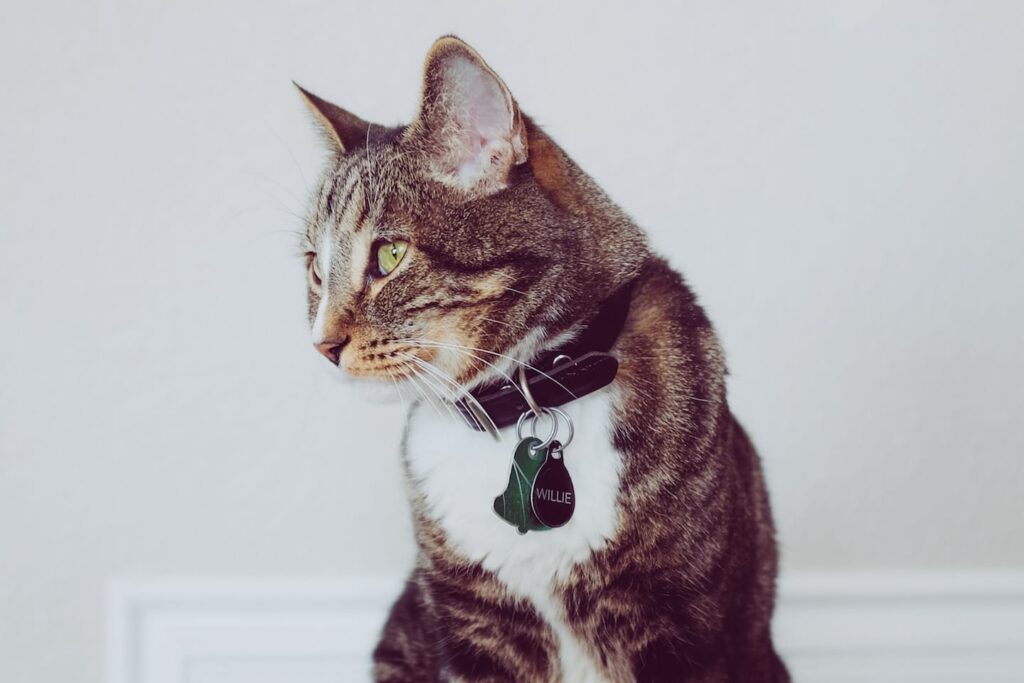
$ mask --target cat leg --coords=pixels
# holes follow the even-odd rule
[[[470,571],[435,573],[425,587],[430,597],[435,636],[436,649],[443,681],[462,683],[554,683],[559,680],[556,643],[549,627],[528,603],[511,598],[490,573],[478,569]]]
[[[377,683],[425,683],[437,681],[438,677],[432,672],[434,668],[429,643],[424,630],[424,612],[418,587],[414,579],[410,579],[401,595],[393,606],[383,629],[380,640],[373,653],[373,680]]]

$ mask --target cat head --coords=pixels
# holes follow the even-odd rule
[[[648,252],[641,232],[524,114],[503,81],[470,46],[455,37],[443,37],[434,44],[426,57],[419,113],[409,126],[388,127],[369,123],[299,87],[332,152],[309,211],[303,243],[308,283],[308,312],[314,347],[347,376],[380,383],[410,384],[451,397],[476,384],[510,375],[518,364],[569,335],[603,298],[636,273]]]

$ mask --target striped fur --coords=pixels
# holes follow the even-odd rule
[[[757,453],[729,410],[725,392],[725,362],[712,326],[680,276],[649,250],[642,231],[524,114],[496,74],[464,42],[446,36],[428,54],[420,114],[410,126],[388,128],[371,125],[304,91],[333,153],[312,205],[305,238],[308,269],[316,260],[322,277],[310,273],[309,314],[317,343],[344,343],[339,370],[365,384],[389,386],[414,405],[403,451],[418,546],[417,564],[384,629],[373,659],[376,681],[787,681],[786,670],[773,648],[770,631],[777,560],[770,509]],[[593,486],[597,496],[607,483],[607,507],[579,505],[576,518],[562,529],[521,537],[510,527],[472,535],[473,513],[450,504],[452,473],[424,441],[453,427],[444,402],[479,384],[495,381],[580,329],[602,299],[631,283],[630,313],[613,350],[622,365],[613,386],[594,399],[600,411],[580,418],[595,469],[599,456],[611,473]],[[507,475],[507,462],[481,448],[480,459],[464,468],[466,489],[478,490]],[[383,278],[373,274],[374,245],[398,239],[410,242],[408,253],[393,273]],[[568,450],[573,466],[586,469],[588,454]],[[531,547],[555,554],[549,563],[530,559]]]

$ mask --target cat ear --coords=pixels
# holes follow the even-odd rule
[[[505,187],[512,167],[527,161],[527,138],[522,116],[509,90],[497,75],[469,45],[452,35],[435,41],[426,58],[422,98],[418,119],[406,130],[405,139],[416,144],[426,155],[431,174],[439,181],[474,194],[489,194]]]
[[[293,81],[294,85],[320,127],[330,147],[334,150],[344,154],[365,143],[371,124],[343,109],[317,96],[306,90]]]

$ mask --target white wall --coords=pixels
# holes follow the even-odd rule
[[[386,123],[407,119],[415,109],[421,60],[434,37],[454,30],[481,50],[529,111],[650,231],[657,247],[685,272],[717,323],[730,357],[732,403],[763,452],[770,479],[787,569],[1024,567],[1022,454],[1024,257],[1024,6],[1017,3],[676,4],[490,3],[305,2],[274,8],[238,0],[181,7],[110,1],[11,5],[0,8],[0,632],[0,677],[7,683],[101,680],[104,584],[115,576],[379,576],[403,573],[413,554],[395,454],[401,411],[364,404],[326,378],[305,331],[302,272],[292,237],[320,159],[315,137],[289,82],[292,78],[370,119]]]

